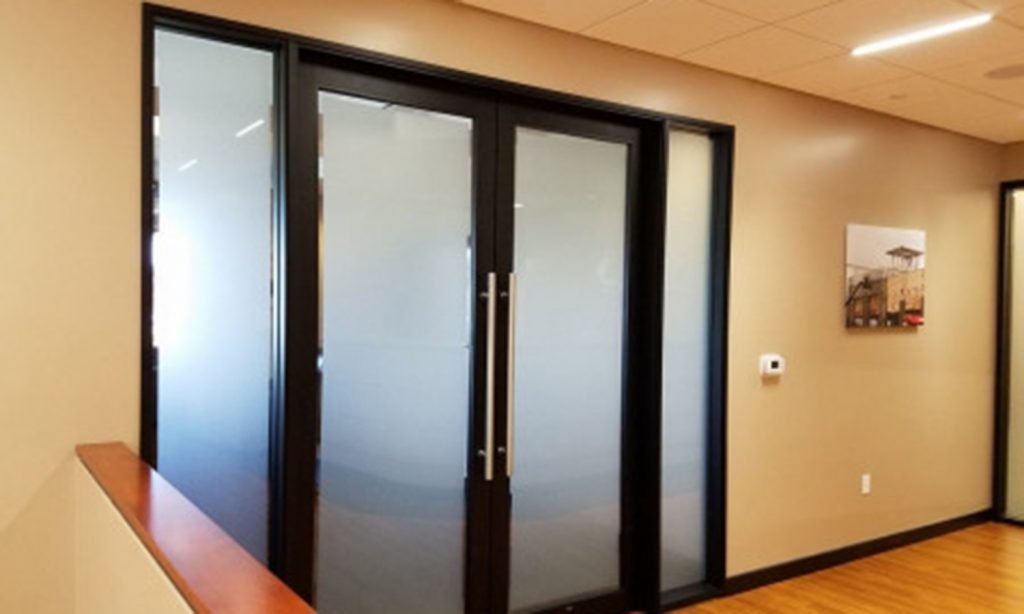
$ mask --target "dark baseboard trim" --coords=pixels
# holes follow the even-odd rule
[[[897,548],[906,546],[975,525],[994,520],[992,510],[989,509],[895,534],[855,544],[838,549],[727,578],[719,596],[731,595],[832,567]]]
[[[860,543],[727,578],[721,586],[699,585],[663,594],[662,611],[667,612],[706,601],[726,597],[833,567],[890,550],[907,546],[976,525],[992,521],[1024,526],[1024,522],[996,517],[992,509],[988,509]]]
[[[693,585],[672,590],[662,593],[661,598],[661,612],[668,612],[711,600],[718,597],[722,596],[722,587],[713,585],[708,583],[698,583]]]
[[[992,519],[999,523],[1011,525],[1019,527],[1024,527],[1024,520],[1006,517],[1000,517]]]

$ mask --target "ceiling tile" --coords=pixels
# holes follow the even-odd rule
[[[651,0],[603,22],[583,32],[587,36],[663,55],[674,56],[759,27],[761,22],[694,0]]]
[[[838,1],[840,0],[702,0],[708,3],[724,8],[767,22],[771,22],[791,17]]]
[[[1008,142],[1016,139],[1016,125],[1024,122],[1024,108],[996,100],[989,97],[923,76],[915,76],[870,86],[832,96],[836,99],[915,121],[994,141]]]
[[[1024,105],[1024,53],[1014,55],[1002,56],[958,66],[936,73],[937,78],[950,82],[1015,103]],[[992,79],[985,75],[991,71],[1009,67],[1018,67],[1022,75],[1015,78]]]
[[[919,71],[930,72],[987,58],[1015,53],[1024,52],[1024,30],[999,22],[992,22],[981,26],[918,44],[893,49],[878,53],[874,57]]]
[[[999,13],[1017,7],[1024,6],[1024,0],[960,0],[965,4],[986,12]]]
[[[1014,64],[1024,65],[1024,0],[456,0],[464,4],[596,38],[833,99],[926,124],[998,142],[1024,141],[1024,78],[995,80],[984,76],[988,71]],[[852,58],[848,51],[859,45],[983,12],[996,12],[996,21],[978,28],[865,58]]]
[[[954,103],[950,102],[934,105],[915,111],[914,119],[920,122],[941,127],[958,132],[997,142],[1006,143],[1020,140],[1024,134],[1024,108],[1008,105],[982,97],[969,101],[965,100]]]
[[[680,59],[723,71],[752,77],[756,77],[793,68],[832,56],[846,54],[844,49],[771,26],[761,28],[682,55]]]
[[[958,93],[963,90],[951,86],[945,85],[940,81],[925,76],[915,75],[906,78],[870,85],[843,93],[840,97],[853,103],[862,105],[875,109],[882,109],[898,111],[911,109],[918,106],[932,104],[951,91]]]
[[[912,76],[909,71],[868,58],[856,58],[844,53],[843,55],[762,77],[765,81],[785,87],[822,95],[828,95],[863,87],[869,85]]]
[[[850,49],[888,37],[978,14],[978,11],[952,0],[845,0],[778,23],[781,26],[823,40],[844,46]]]
[[[997,15],[997,19],[1010,23],[1019,27],[1024,27],[1024,4],[1015,8],[1001,10]]]
[[[579,31],[630,7],[641,3],[645,0],[470,0],[459,0],[465,4],[525,20],[569,31]]]

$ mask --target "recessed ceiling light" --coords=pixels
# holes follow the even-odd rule
[[[942,36],[988,23],[992,18],[992,14],[986,13],[928,28],[922,29],[857,47],[852,51],[852,55],[857,56],[867,55],[918,42]]]

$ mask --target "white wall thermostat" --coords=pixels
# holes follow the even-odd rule
[[[786,364],[785,358],[779,354],[771,353],[769,354],[762,354],[760,357],[760,373],[763,377],[770,378],[779,377],[785,372]]]

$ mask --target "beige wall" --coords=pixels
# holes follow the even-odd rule
[[[63,463],[52,473],[41,478],[30,498],[16,513],[14,518],[0,530],[0,613],[64,614],[74,611],[75,549],[74,519],[75,515],[74,478],[71,461]],[[6,446],[8,433],[0,431],[0,438]],[[0,484],[0,491],[7,487],[8,482]]]
[[[75,503],[75,614],[187,614],[192,610],[89,472],[79,461],[73,461]]]
[[[1017,180],[1024,180],[1024,142],[1020,142],[1004,146],[1004,149],[1001,168],[1001,179],[1006,181]]]
[[[728,568],[733,574],[985,508],[989,502],[996,234],[995,185],[1002,171],[998,146],[438,1],[294,0],[283,2],[172,0],[173,5],[530,84],[737,125],[730,358]],[[140,6],[137,0],[0,0],[0,91],[5,92],[0,128],[5,148],[0,163],[0,439],[0,541],[7,538],[79,440],[137,440]],[[917,333],[848,333],[843,327],[843,241],[846,222],[925,228],[929,236],[928,324]],[[789,358],[789,372],[778,385],[763,386],[756,373],[757,355],[778,350]],[[875,494],[859,496],[859,476],[867,470],[874,474]],[[22,550],[1,549],[0,569]],[[0,595],[10,580],[0,573]]]

